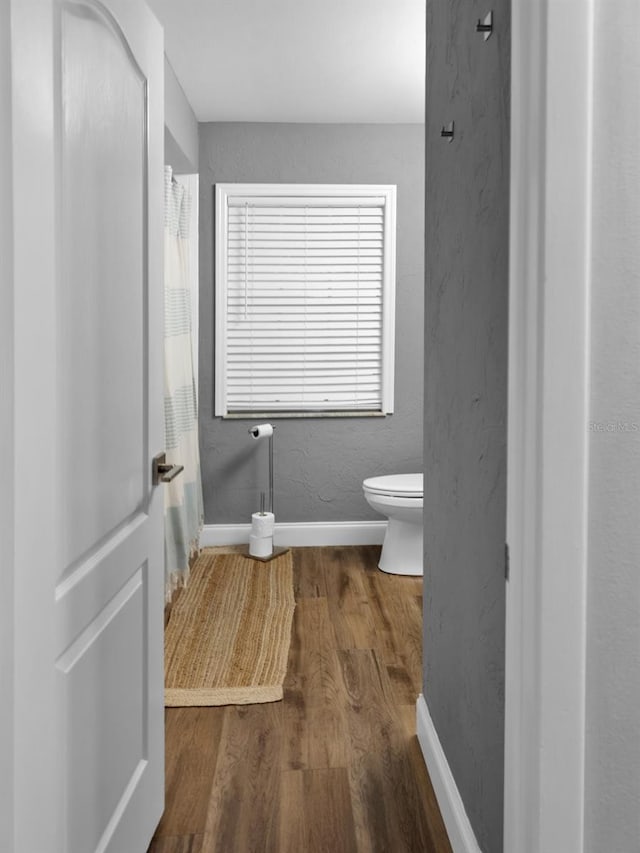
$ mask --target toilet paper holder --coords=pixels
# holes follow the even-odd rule
[[[273,463],[273,440],[275,428],[272,424],[268,423],[253,426],[249,428],[248,432],[251,437],[257,440],[268,436],[269,442],[269,512],[274,513]],[[260,511],[264,511],[263,504]]]
[[[269,423],[252,426],[249,428],[248,432],[251,437],[256,440],[264,438],[269,438],[269,513],[274,514],[274,433],[275,427]],[[267,562],[282,554],[286,553],[289,549],[285,547],[276,547],[272,546],[271,554],[264,556],[256,554],[251,554],[249,547],[247,556],[252,559],[262,562]],[[261,502],[260,511],[264,514],[264,492],[261,492]]]

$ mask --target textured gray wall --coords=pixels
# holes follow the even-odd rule
[[[502,851],[503,795],[505,587],[504,560],[506,501],[506,416],[507,394],[509,134],[510,3],[506,0],[493,2],[495,32],[487,42],[475,30],[475,22],[487,12],[487,5],[467,0],[427,0],[425,390],[425,530],[424,693],[434,724],[481,849],[486,853]],[[441,126],[454,120],[456,137],[451,144],[440,137]]]
[[[397,184],[397,265],[395,414],[384,418],[346,418],[278,419],[275,441],[275,498],[277,519],[282,522],[382,519],[367,506],[362,494],[362,479],[372,475],[422,470],[423,264],[424,130],[423,125],[334,125],[239,123],[200,124],[200,423],[205,523],[246,523],[258,506],[260,489],[266,489],[267,445],[249,439],[246,428],[256,420],[223,420],[213,416],[214,357],[213,240],[213,184],[221,182],[375,183]]]
[[[636,105],[640,83],[640,6],[636,0],[598,0],[596,7],[594,86],[593,250],[591,324],[591,429],[590,436],[587,649],[585,850],[589,853],[631,853],[640,850],[640,655],[640,459],[640,247],[637,236],[640,225],[640,114]]]

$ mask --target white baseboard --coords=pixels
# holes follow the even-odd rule
[[[274,543],[279,546],[303,547],[308,546],[329,546],[383,544],[387,521],[344,521],[340,522],[319,522],[275,523]],[[251,524],[239,524],[217,525],[204,525],[200,540],[201,547],[224,545],[248,544]]]
[[[464,807],[461,797],[440,742],[423,694],[420,694],[416,703],[417,721],[417,735],[451,845],[454,853],[482,853],[479,846]]]

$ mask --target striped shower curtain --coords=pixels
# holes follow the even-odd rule
[[[191,197],[187,189],[173,178],[171,167],[165,166],[165,235],[164,258],[165,336],[165,436],[167,463],[184,465],[184,472],[164,486],[165,502],[165,597],[168,602],[176,588],[185,584],[188,578],[190,558],[196,554],[203,521],[203,508],[198,439],[197,393],[195,384],[192,343],[191,302],[188,261]]]

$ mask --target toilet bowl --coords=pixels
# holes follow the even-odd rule
[[[388,522],[378,567],[386,573],[417,576],[423,574],[423,473],[413,474],[387,475],[369,478],[363,481],[363,489],[365,498],[371,507],[379,513],[388,517]]]

